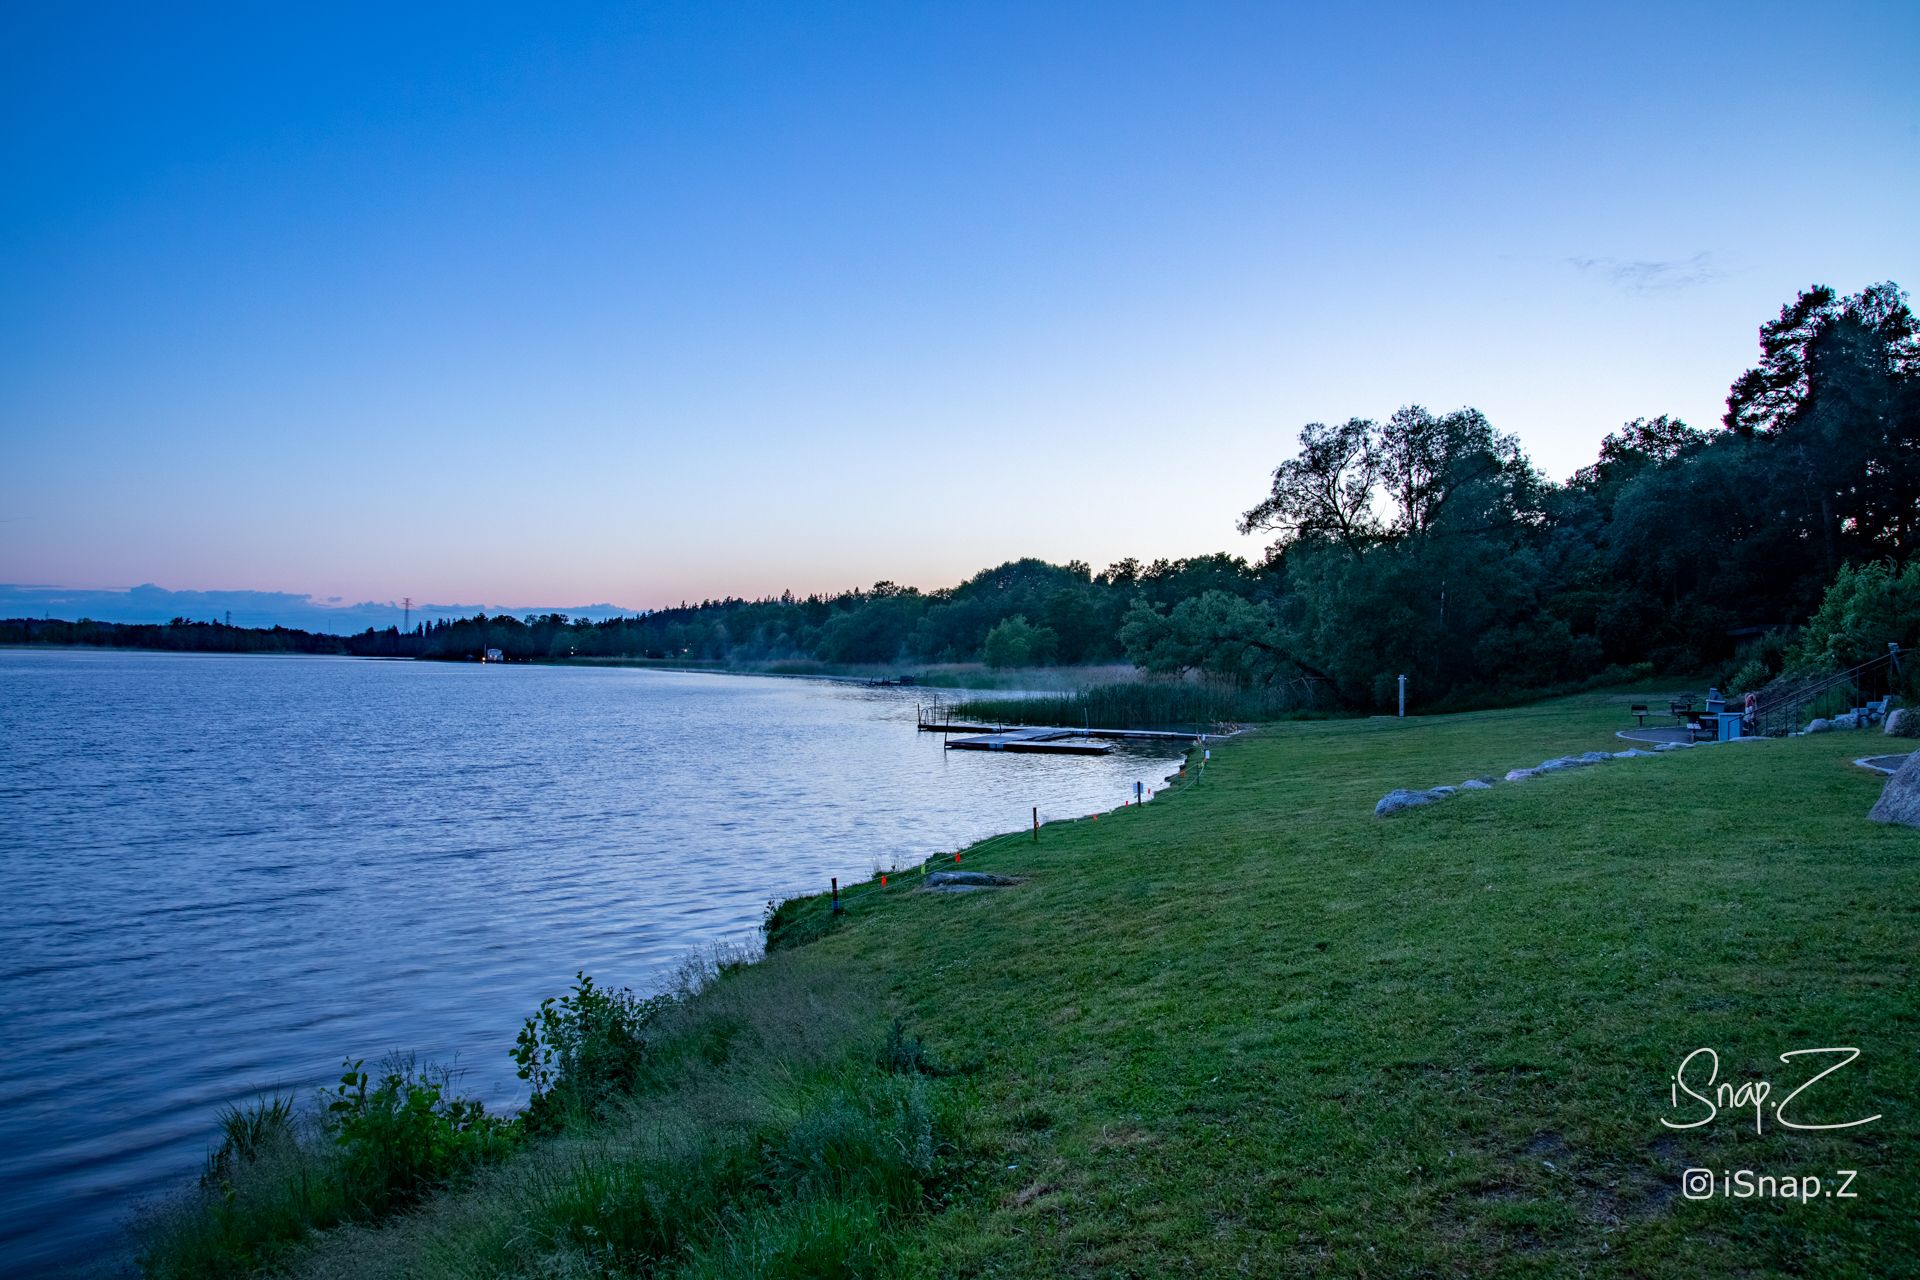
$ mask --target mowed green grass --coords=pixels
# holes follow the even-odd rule
[[[963,896],[855,897],[848,926],[813,946],[890,981],[891,997],[937,1050],[968,1065],[978,1137],[1000,1166],[997,1191],[929,1219],[922,1232],[931,1270],[1015,1274],[1896,1274],[1920,1268],[1914,959],[1920,952],[1920,833],[1865,821],[1882,780],[1847,763],[1886,741],[1863,734],[1707,747],[1575,770],[1376,819],[1371,806],[1388,789],[1446,784],[1588,749],[1619,749],[1627,699],[1587,696],[1527,709],[1439,718],[1290,724],[1223,747],[1204,774],[1145,808],[1043,830],[1039,844],[1000,844],[965,865],[1030,877],[1020,888]],[[1732,1115],[1687,1133],[1667,1130],[1669,1076],[1689,1049],[1715,1047],[1725,1077],[1779,1081],[1776,1099],[1811,1072],[1778,1061],[1781,1051],[1857,1045],[1862,1058],[1803,1097],[1803,1120],[1886,1117],[1856,1130],[1759,1134]],[[1680,1200],[1679,1176],[1690,1165],[1797,1175],[1857,1168],[1856,1199],[1787,1204]]]
[[[698,1127],[697,1096],[782,1072],[779,1019],[811,1006],[804,1062],[867,1061],[897,1015],[951,1073],[923,1080],[960,1133],[951,1178],[923,1210],[875,1220],[886,1246],[847,1257],[839,1272],[926,1276],[1415,1275],[1881,1276],[1920,1273],[1914,958],[1920,951],[1920,833],[1866,821],[1882,779],[1848,764],[1886,741],[1864,734],[1709,747],[1579,769],[1376,819],[1372,805],[1388,789],[1453,783],[1588,749],[1618,750],[1629,698],[1589,695],[1525,709],[1426,719],[1280,725],[1226,744],[1152,804],[976,847],[962,865],[1024,878],[1020,886],[965,895],[917,893],[913,876],[853,888],[837,922],[815,901],[789,911],[794,933],[820,936],[725,977],[706,995],[718,1021],[759,1027],[745,1056],[688,1055],[713,1081],[658,1086],[678,1125]],[[617,1218],[614,1200],[534,1189],[557,1178],[599,1188],[633,1145],[617,1133],[559,1156],[531,1152],[488,1183],[404,1223],[308,1255],[310,1274],[369,1274],[379,1258],[409,1274],[508,1274],[550,1256],[555,1275],[668,1271],[563,1244],[551,1203]],[[1681,1133],[1664,1128],[1670,1076],[1690,1049],[1716,1048],[1723,1079],[1774,1081],[1776,1101],[1811,1071],[1777,1055],[1843,1044],[1862,1056],[1795,1104],[1804,1122],[1885,1117],[1852,1130],[1755,1133],[1751,1111]],[[1677,1192],[1690,1166],[1799,1176],[1855,1169],[1854,1200],[1687,1202]],[[802,1269],[740,1264],[735,1274],[820,1274]]]

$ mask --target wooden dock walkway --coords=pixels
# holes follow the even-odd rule
[[[1050,754],[1103,755],[1113,750],[1112,743],[1092,740],[1084,730],[1042,729],[1026,728],[990,731],[972,736],[949,738],[944,745],[949,750],[985,750]]]
[[[920,731],[966,736],[947,738],[947,749],[988,750],[1081,755],[1103,755],[1111,752],[1113,742],[1148,741],[1192,743],[1220,735],[1179,731],[1049,727],[1020,727],[936,719],[940,707],[920,707],[917,726]]]

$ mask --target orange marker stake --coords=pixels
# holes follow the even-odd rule
[[[961,853],[956,852],[953,859],[955,863],[961,863]]]
[[[885,888],[887,884],[887,878],[885,874],[880,875],[880,887]]]

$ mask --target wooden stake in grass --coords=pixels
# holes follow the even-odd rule
[[[1037,843],[1039,822],[1038,824],[1037,805],[1032,809],[1032,820],[1033,842]]]
[[[837,877],[832,877],[831,882],[831,913],[839,914],[842,910],[838,889]]]

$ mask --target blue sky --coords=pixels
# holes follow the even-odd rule
[[[1920,6],[1903,5],[1555,7],[1145,5],[5,6],[0,29],[0,581],[91,588],[260,589],[356,600],[612,601],[637,608],[712,595],[843,588],[884,578],[934,587],[1016,554],[1091,561],[1259,549],[1232,527],[1306,421],[1475,404],[1562,478],[1625,418],[1668,411],[1711,426],[1763,320],[1807,283],[1920,282]]]

